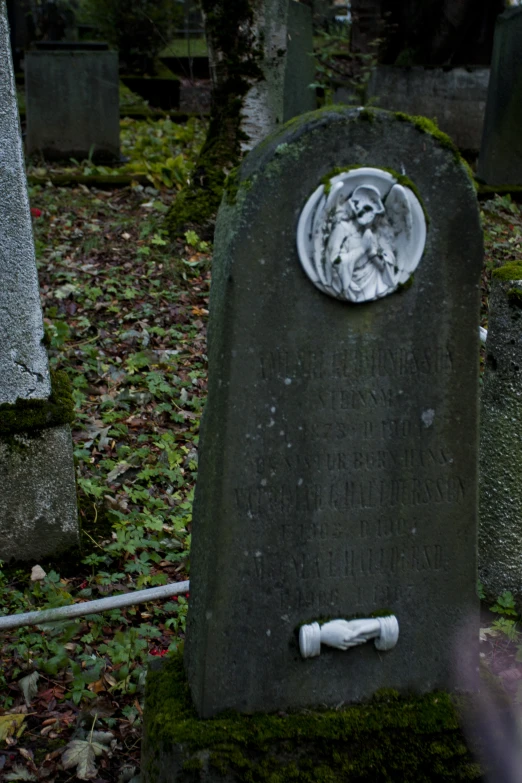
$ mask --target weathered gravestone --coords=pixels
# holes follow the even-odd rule
[[[384,109],[429,117],[435,119],[441,130],[449,135],[459,149],[477,155],[480,149],[490,70],[485,67],[426,68],[422,67],[403,67],[379,65],[373,71],[368,86],[368,95],[372,104]],[[335,102],[348,102],[349,89],[341,87],[336,91]]]
[[[43,339],[44,335],[20,131],[5,9],[5,0],[1,0],[0,11],[0,325],[0,559],[43,557],[78,543],[78,529],[71,435],[67,424],[72,414],[72,402],[63,378],[59,374],[52,385]]]
[[[185,660],[192,701],[200,720],[190,723],[185,691],[177,703],[180,674],[151,674],[146,716],[144,770],[146,781],[181,781],[199,763],[213,781],[225,770],[242,764],[218,744],[253,742],[263,759],[269,742],[288,740],[273,750],[281,767],[310,756],[320,766],[329,730],[345,742],[337,769],[362,748],[351,745],[361,726],[375,727],[373,713],[362,711],[352,724],[336,712],[314,713],[313,707],[336,707],[366,700],[382,687],[420,694],[451,687],[456,638],[476,664],[477,618],[476,578],[478,317],[482,238],[473,186],[449,139],[428,124],[383,112],[333,107],[292,121],[249,154],[223,200],[216,229],[209,337],[209,394],[201,436],[200,467],[194,509],[191,587]],[[278,713],[270,722],[244,719],[249,740],[225,710],[237,713]],[[377,779],[355,774],[354,769],[327,780]],[[301,724],[286,713],[308,707]],[[415,746],[415,764],[432,745]],[[429,779],[402,774],[397,780]]]
[[[522,8],[512,8],[507,10],[497,18],[491,69],[481,147],[477,170],[477,176],[491,185],[510,184],[522,185]]]
[[[479,539],[479,574],[488,597],[495,598],[508,589],[518,596],[522,596],[522,437],[522,264],[509,264],[493,272],[489,306],[489,316],[485,366],[481,398],[480,437],[480,516]]]
[[[119,158],[119,91],[118,56],[116,52],[102,50],[100,43],[87,50],[88,44],[84,44],[85,50],[79,49],[80,44],[55,44],[59,49],[26,52],[25,60],[27,129],[26,148],[29,155],[39,153],[50,159],[84,158],[88,156],[97,161],[113,160]]]

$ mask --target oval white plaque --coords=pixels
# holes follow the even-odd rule
[[[322,185],[312,194],[302,211],[297,228],[297,245],[301,263],[309,279],[323,292],[338,299],[357,303],[375,300],[395,291],[399,285],[405,283],[416,268],[423,254],[426,237],[426,222],[421,204],[410,188],[400,185],[390,173],[378,168],[357,168],[331,178],[329,192]]]

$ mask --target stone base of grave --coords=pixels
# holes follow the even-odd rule
[[[57,554],[78,545],[79,533],[76,491],[70,428],[67,424],[42,430],[35,434],[21,434],[0,438],[0,560],[7,562],[11,560],[34,560]]]
[[[209,783],[239,783],[243,781],[277,783],[295,781],[324,783],[394,781],[413,783],[455,780],[482,780],[482,773],[465,744],[454,704],[448,695],[440,692],[409,699],[400,698],[395,691],[380,692],[369,704],[348,706],[344,709],[248,716],[230,713],[208,720],[199,720],[194,711],[180,654],[166,660],[154,662],[147,679],[142,760],[142,783],[186,783],[198,781]]]

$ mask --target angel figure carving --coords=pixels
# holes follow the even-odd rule
[[[375,169],[359,169],[331,180],[331,188],[327,196],[321,188],[312,197],[303,212],[298,231],[298,245],[301,261],[307,274],[321,290],[339,299],[357,303],[378,299],[396,290],[400,283],[405,283],[420,260],[424,246],[426,230],[422,208],[411,190],[401,185],[386,171]]]

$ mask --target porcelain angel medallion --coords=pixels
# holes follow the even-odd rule
[[[317,288],[336,299],[357,303],[366,302],[381,298],[391,293],[408,280],[421,259],[426,239],[426,223],[422,207],[412,190],[399,184],[393,174],[377,168],[357,168],[331,178],[327,189],[322,185],[312,194],[302,211],[298,225],[297,242],[300,261],[307,275]]]

